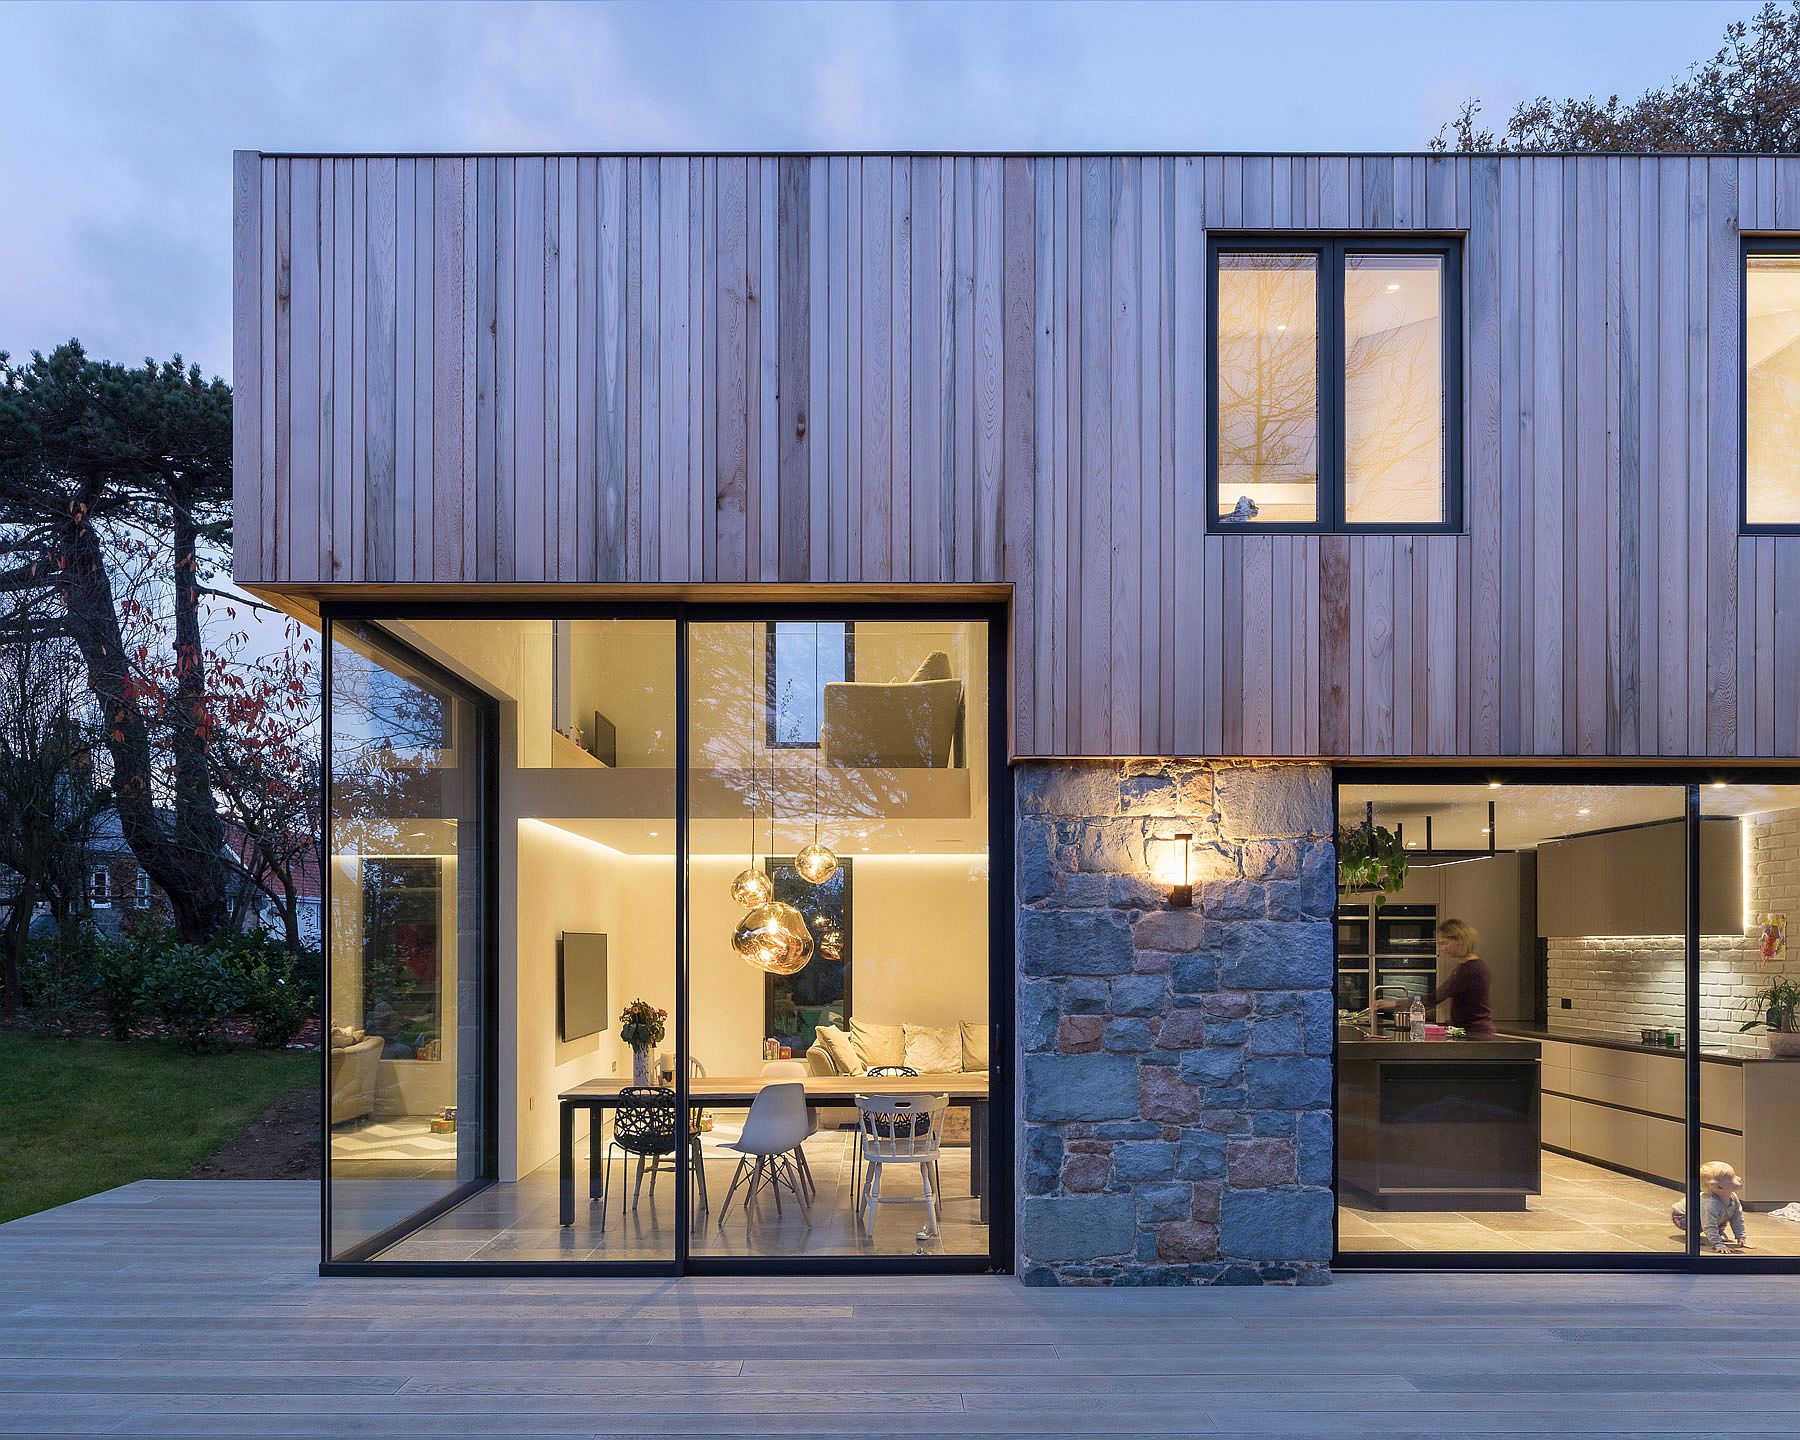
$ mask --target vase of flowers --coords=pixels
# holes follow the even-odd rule
[[[620,1038],[633,1049],[633,1085],[644,1086],[653,1084],[653,1048],[662,1042],[666,1032],[667,1011],[655,1007],[641,997],[630,1002],[621,1013]]]

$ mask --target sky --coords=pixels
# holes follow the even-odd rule
[[[348,151],[760,149],[1038,149],[1421,150],[1466,97],[1480,97],[1492,123],[1530,95],[1635,95],[1717,50],[1725,25],[1758,7],[1724,0],[1594,3],[935,4],[321,4],[0,3],[0,95],[6,96],[7,142],[0,150],[0,348],[19,356],[78,335],[95,356],[128,362],[180,353],[212,374],[230,375],[230,159],[233,149]]]

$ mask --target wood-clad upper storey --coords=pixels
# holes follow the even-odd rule
[[[1012,586],[1013,746],[1018,754],[1792,756],[1800,746],[1800,538],[1739,536],[1742,232],[1800,230],[1800,160],[1744,158],[1312,156],[290,157],[235,157],[236,577],[254,588],[307,592],[381,581],[434,587],[515,582]],[[1429,231],[1463,236],[1463,534],[1208,536],[1205,527],[1208,229]]]

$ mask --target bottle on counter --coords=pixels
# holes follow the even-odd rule
[[[1425,1009],[1421,1000],[1415,996],[1411,1004],[1409,1015],[1410,1026],[1409,1033],[1409,1038],[1414,1041],[1420,1041],[1424,1040],[1425,1022]]]

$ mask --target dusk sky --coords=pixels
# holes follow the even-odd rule
[[[1465,96],[1480,96],[1493,123],[1531,94],[1635,94],[1714,52],[1729,21],[1755,13],[1752,3],[1640,3],[1570,4],[537,4],[11,4],[0,7],[0,93],[7,97],[8,139],[0,160],[0,348],[20,354],[78,335],[95,355],[127,362],[179,352],[214,373],[229,374],[230,154],[234,148],[311,151],[721,149],[1422,149]]]

